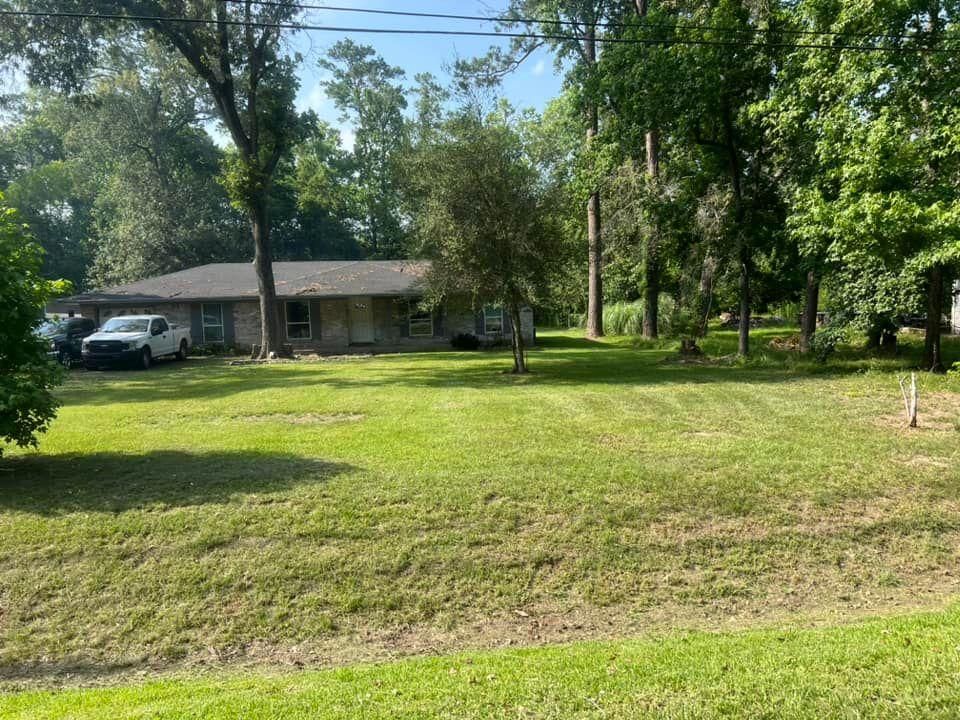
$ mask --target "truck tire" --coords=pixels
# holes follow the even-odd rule
[[[61,349],[58,354],[58,361],[60,365],[67,369],[70,369],[72,365],[72,358],[69,352],[65,349]]]
[[[140,365],[141,369],[145,370],[149,369],[152,363],[152,359],[151,352],[149,347],[144,347],[141,353],[140,360]]]
[[[185,339],[180,342],[178,350],[175,354],[176,360],[181,361],[185,360],[187,355],[188,347],[187,342]]]

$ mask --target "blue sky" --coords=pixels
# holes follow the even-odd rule
[[[467,58],[484,54],[492,43],[508,46],[508,41],[495,38],[395,35],[353,33],[349,35],[356,43],[372,45],[388,63],[403,68],[407,76],[407,85],[412,85],[414,74],[431,71],[444,85],[449,78],[443,67],[458,57]],[[294,37],[294,47],[306,57],[301,69],[301,88],[297,101],[300,109],[313,109],[323,119],[338,127],[346,145],[352,145],[352,129],[339,122],[337,110],[325,96],[320,83],[324,77],[316,63],[329,47],[348,35],[335,32],[305,32]],[[548,50],[540,50],[532,55],[513,73],[505,79],[502,90],[505,97],[518,108],[531,107],[539,110],[560,91],[562,78],[555,73],[552,56]],[[494,23],[374,15],[337,11],[309,10],[305,21],[310,25],[493,31]],[[506,0],[404,0],[398,3],[385,0],[325,0],[334,6],[491,16],[505,8]],[[307,4],[325,4],[323,0],[311,0]]]

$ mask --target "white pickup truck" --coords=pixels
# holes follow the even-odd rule
[[[190,329],[169,324],[165,317],[160,315],[131,315],[114,317],[108,320],[94,333],[83,340],[81,354],[84,366],[89,369],[127,365],[148,369],[156,357],[172,356],[179,360],[184,359],[191,344]]]

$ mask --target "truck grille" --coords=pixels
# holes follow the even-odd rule
[[[119,352],[123,350],[124,343],[121,341],[93,341],[88,344],[89,351],[93,353],[110,353]]]

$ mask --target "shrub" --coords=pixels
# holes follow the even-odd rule
[[[814,334],[811,340],[811,351],[815,359],[820,363],[824,363],[835,353],[837,345],[845,340],[846,336],[846,328],[842,326],[831,324],[817,330]]]
[[[474,351],[479,349],[480,341],[478,337],[470,333],[460,333],[451,338],[451,344],[453,348],[459,350]]]
[[[5,207],[0,193],[0,325],[0,456],[5,442],[21,446],[37,446],[36,434],[44,431],[55,416],[58,403],[51,390],[62,378],[62,369],[47,358],[48,343],[43,341],[34,332],[42,316],[42,308],[49,298],[68,289],[67,283],[44,280],[41,274],[43,253],[41,248],[28,237],[12,209]]]

